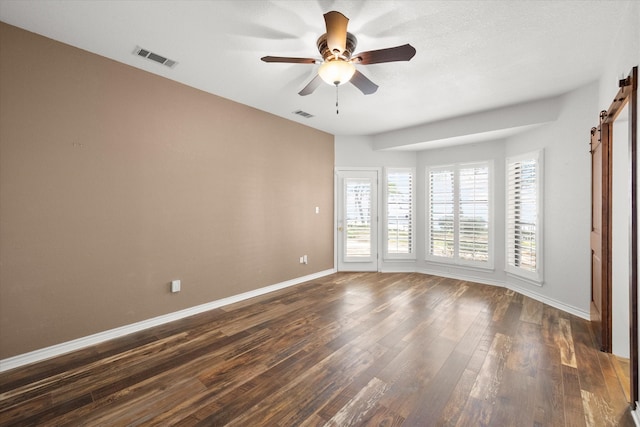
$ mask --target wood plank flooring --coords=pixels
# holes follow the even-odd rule
[[[53,359],[0,374],[0,425],[111,426],[168,425],[191,426],[628,426],[634,426],[612,356],[597,351],[589,322],[505,289],[421,274],[340,273],[117,339]]]

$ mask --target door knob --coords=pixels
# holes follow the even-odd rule
[[[342,232],[343,231],[343,227],[338,227],[338,231]]]

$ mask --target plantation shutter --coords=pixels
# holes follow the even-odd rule
[[[485,165],[475,165],[470,167],[462,165],[459,171],[459,212],[458,255],[460,259],[470,261],[487,261],[489,257],[489,168]]]
[[[485,269],[493,269],[493,236],[492,223],[493,163],[489,161],[481,162],[431,167],[427,169],[427,216],[426,220],[427,232],[427,245],[425,259],[429,261],[463,265]]]
[[[538,255],[539,243],[539,229],[538,207],[539,183],[538,161],[537,156],[533,158],[526,158],[507,161],[507,203],[506,222],[507,270],[517,274],[518,270],[528,272],[537,272],[539,265]]]
[[[413,254],[414,250],[413,234],[413,213],[414,175],[412,169],[388,169],[387,175],[387,254],[392,255],[403,255]]]
[[[455,220],[454,216],[455,208],[454,168],[447,168],[445,169],[429,170],[429,208],[428,229],[429,233],[428,246],[429,255],[449,258],[453,258],[454,254],[454,230]]]

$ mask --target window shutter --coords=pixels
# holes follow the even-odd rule
[[[476,166],[468,167],[462,166],[459,170],[459,215],[458,252],[461,260],[486,262],[489,258],[489,168],[485,166]]]
[[[506,240],[507,260],[507,271],[528,278],[541,282],[540,267],[540,256],[541,250],[540,234],[541,219],[539,215],[541,204],[539,154],[535,153],[530,155],[507,160]]]
[[[454,216],[455,208],[454,168],[449,169],[437,169],[429,171],[429,194],[428,229],[429,233],[428,246],[428,251],[429,255],[448,258],[453,258],[454,254],[454,230],[455,220]]]
[[[414,253],[413,231],[413,212],[414,178],[413,170],[409,169],[389,169],[387,172],[387,231],[387,255],[408,255]]]
[[[493,238],[492,221],[493,165],[492,161],[470,163],[431,167],[427,169],[427,245],[425,259],[429,261],[462,265],[484,269],[493,269]]]

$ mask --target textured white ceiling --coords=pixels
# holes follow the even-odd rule
[[[598,78],[603,67],[602,59],[630,2],[626,1],[251,1],[136,1],[0,0],[0,20],[63,42],[200,89],[338,135],[369,135],[547,97],[566,92]],[[308,57],[319,57],[315,40],[325,31],[322,13],[336,9],[350,18],[349,29],[358,39],[358,52],[411,43],[418,51],[412,61],[360,66],[359,70],[380,86],[376,94],[365,96],[350,84],[340,87],[340,115],[335,114],[335,88],[324,84],[311,95],[302,98],[296,93],[315,75],[318,65],[262,63],[259,58],[265,55]],[[180,62],[173,70],[131,54],[137,45]],[[306,119],[291,113],[300,109],[313,114],[314,118]]]

